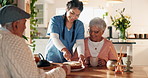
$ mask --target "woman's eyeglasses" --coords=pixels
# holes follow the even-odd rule
[[[93,33],[97,34],[101,31],[94,31],[89,30],[89,33],[92,33],[95,32]]]

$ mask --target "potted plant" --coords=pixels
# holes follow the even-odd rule
[[[126,10],[125,9],[124,7],[121,11],[119,10],[117,10],[115,11],[119,13],[119,16],[113,16],[115,17],[110,16],[112,23],[112,25],[116,27],[116,30],[119,30],[119,39],[122,39],[124,42],[126,39],[126,29],[130,27],[131,26],[130,22],[131,24],[130,19],[130,17],[128,16],[126,16],[122,13]]]
[[[0,7],[11,4],[13,4],[14,0],[0,0]],[[16,5],[16,4],[15,3],[15,5]]]
[[[36,43],[35,45],[35,40],[33,40],[38,38],[38,33],[37,35],[38,31],[37,29],[38,25],[37,23],[38,19],[36,19],[38,11],[36,8],[35,3],[38,1],[36,0],[31,0],[30,5],[31,14],[29,15],[31,15],[30,22],[30,36],[31,40],[30,38],[31,45],[30,45],[32,48],[33,53],[35,51]]]

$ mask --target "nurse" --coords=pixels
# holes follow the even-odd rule
[[[79,20],[78,21],[79,16],[83,9],[83,3],[81,1],[77,0],[72,0],[68,2],[66,6],[67,6],[66,11],[64,15],[55,16],[51,18],[49,25],[47,34],[50,35],[50,38],[47,45],[46,50],[46,58],[48,61],[52,61],[57,63],[61,63],[69,61],[71,61],[71,59],[74,55],[72,48],[74,47],[74,44],[76,44],[77,51],[79,59],[79,61],[83,63],[84,61],[84,27],[83,23]]]

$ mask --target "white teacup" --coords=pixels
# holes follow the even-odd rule
[[[98,57],[90,57],[90,62],[91,66],[96,67],[98,64]]]

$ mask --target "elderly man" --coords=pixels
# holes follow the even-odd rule
[[[66,74],[65,71],[67,71],[67,69],[66,67],[60,68],[62,67],[58,67],[50,71],[46,72],[44,72],[44,70],[37,68],[37,66],[32,55],[32,53],[30,49],[27,44],[26,45],[24,38],[23,40],[22,35],[26,27],[25,25],[26,21],[26,19],[30,17],[30,15],[24,11],[17,7],[12,5],[8,5],[1,8],[0,9],[0,22],[1,26],[0,31],[0,73],[1,71],[0,76],[2,78],[65,78]]]
[[[113,45],[111,41],[108,40],[102,36],[106,28],[106,24],[104,20],[98,17],[94,18],[90,21],[89,26],[89,30],[90,28],[89,32],[90,36],[91,37],[85,38],[85,56],[87,60],[87,63],[91,62],[88,60],[92,60],[89,58],[94,57],[98,58],[98,66],[105,66],[107,61],[111,59],[117,60],[117,54]]]

